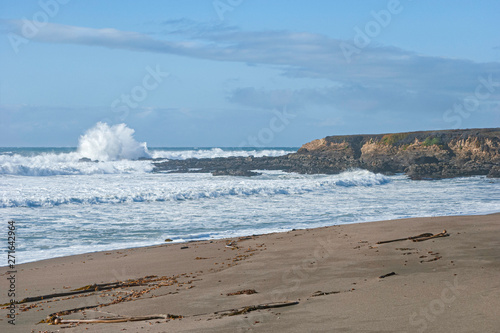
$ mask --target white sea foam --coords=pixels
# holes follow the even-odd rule
[[[181,241],[209,238],[233,237],[251,234],[338,224],[424,216],[479,214],[500,211],[500,180],[483,177],[456,178],[429,182],[410,181],[405,175],[386,176],[362,170],[355,170],[336,175],[305,175],[275,171],[263,171],[263,175],[252,178],[224,176],[216,177],[206,173],[181,174],[173,173],[152,173],[152,161],[136,159],[145,156],[170,159],[205,158],[236,156],[275,156],[293,152],[285,149],[182,149],[147,149],[146,145],[134,140],[132,130],[123,125],[117,127],[99,124],[81,137],[79,149],[0,148],[0,221],[14,219],[19,227],[21,240],[16,248],[16,259],[19,263],[84,252],[163,243],[165,238]],[[83,156],[100,162],[79,162]]]
[[[76,151],[66,152],[49,152],[42,150],[25,151],[7,150],[0,153],[0,175],[37,176],[76,175],[148,173],[152,171],[153,167],[150,161],[138,161],[139,158],[152,158],[175,159],[227,157],[232,156],[278,156],[293,152],[293,150],[275,149],[252,150],[215,148],[209,149],[158,149],[148,150],[146,143],[136,141],[133,136],[134,131],[123,124],[110,126],[105,123],[98,123],[79,138],[79,145]],[[93,161],[81,161],[82,157]]]
[[[74,152],[72,153],[64,153],[60,154],[46,153],[33,156],[25,156],[17,154],[11,155],[0,155],[0,175],[37,176],[76,175],[108,174],[125,173],[150,172],[153,168],[150,162],[146,161],[131,161],[127,160],[96,162],[82,162],[78,161],[83,157],[78,153]]]
[[[336,175],[304,175],[266,170],[263,175],[249,178],[224,176],[215,177],[210,174],[163,174],[142,172],[114,174],[73,175],[49,177],[0,176],[0,214],[3,220],[15,219],[22,234],[16,258],[23,262],[97,250],[106,250],[124,247],[160,244],[166,237],[177,241],[225,237],[338,224],[424,216],[476,214],[500,211],[500,181],[483,177],[456,178],[431,182],[410,180],[404,175],[386,176],[361,170],[355,170]],[[146,163],[150,161],[115,161],[105,163]]]
[[[141,143],[136,141],[133,136],[135,130],[128,128],[125,124],[121,124],[110,126],[105,123],[99,122],[92,128],[87,131],[79,140],[78,152],[81,156],[92,160],[105,161],[110,161],[126,159],[135,160],[143,157],[147,158],[151,157],[148,151],[146,143]]]
[[[210,149],[200,149],[174,150],[154,150],[150,152],[153,158],[160,158],[176,160],[182,160],[192,158],[210,158],[227,157],[238,156],[247,157],[252,156],[256,157],[271,156],[280,156],[295,152],[294,150],[275,149],[249,150],[226,150],[219,148],[214,148]]]
[[[85,154],[78,151],[67,153],[43,153],[27,156],[15,153],[0,155],[0,175],[39,176],[74,175],[110,174],[133,173],[147,173],[152,172],[153,168],[151,161],[143,160],[129,160],[125,159],[115,160],[103,160],[88,162],[81,161]],[[206,150],[195,150],[191,149],[185,150],[153,150],[152,157],[156,158],[175,159],[224,157],[233,156],[277,156],[285,154],[292,151],[280,150],[271,150],[253,151],[235,150],[229,151],[218,148]],[[96,157],[98,154],[92,156]]]
[[[78,186],[74,187],[74,180],[66,177],[51,181],[53,190],[49,193],[43,187],[46,181],[42,179],[31,182],[40,184],[41,189],[37,186],[33,187],[31,192],[24,191],[20,192],[13,191],[9,196],[0,197],[0,208],[13,207],[51,207],[70,204],[77,205],[120,204],[138,202],[155,202],[212,199],[235,196],[247,197],[254,196],[299,195],[312,192],[321,193],[330,193],[340,187],[346,187],[357,186],[366,187],[386,184],[390,182],[389,178],[381,174],[375,174],[365,170],[354,170],[337,175],[325,176],[315,179],[304,175],[288,174],[275,171],[267,172],[262,176],[247,180],[231,177],[219,178],[215,181],[211,175],[155,175],[138,178],[131,174],[126,178],[122,175],[114,179],[104,175],[97,178],[90,182],[78,182]],[[113,181],[114,186],[101,185],[100,181]],[[127,183],[127,185],[116,184],[121,180]]]

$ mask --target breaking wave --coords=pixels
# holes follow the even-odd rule
[[[145,180],[130,185],[125,188],[107,187],[99,188],[99,180],[92,184],[83,184],[78,188],[67,187],[64,180],[57,186],[59,190],[51,195],[36,192],[31,195],[24,193],[18,197],[14,196],[0,198],[0,207],[47,207],[74,204],[80,205],[111,204],[138,202],[154,202],[210,199],[226,197],[242,197],[261,196],[270,197],[278,195],[300,195],[313,192],[322,193],[330,193],[346,187],[366,187],[386,184],[390,182],[390,178],[381,174],[377,174],[364,170],[354,170],[335,175],[318,177],[307,175],[286,174],[279,172],[268,172],[261,176],[243,181],[237,178],[230,177],[226,179],[218,178],[214,182],[211,175],[192,175],[193,181],[160,180],[155,178],[145,183]]]
[[[150,157],[146,144],[138,142],[133,138],[134,130],[129,128],[124,124],[109,126],[108,124],[99,122],[80,137],[78,147],[76,151],[58,153],[39,151],[35,148],[29,154],[10,151],[3,152],[0,156],[0,175],[39,176],[70,175],[111,174],[120,173],[149,172],[153,169],[149,162],[141,161],[131,161],[144,157]],[[87,162],[81,162],[84,157]]]
[[[247,157],[252,156],[257,157],[272,156],[272,157],[285,155],[296,151],[294,150],[277,149],[247,150],[240,149],[230,150],[226,150],[219,148],[213,148],[209,149],[196,149],[174,150],[152,150],[150,153],[154,159],[161,158],[175,160],[182,160],[191,158],[195,158],[199,159],[204,158],[208,158],[229,157],[236,156]]]
[[[209,148],[200,149],[194,148],[158,148],[149,150],[145,142],[139,142],[134,139],[134,130],[122,124],[112,126],[99,122],[79,138],[78,148],[58,148],[10,148],[0,151],[0,175],[35,176],[78,175],[110,174],[147,173],[151,172],[153,168],[150,161],[137,160],[143,158],[170,159],[209,158],[239,156],[278,156],[293,152],[293,150],[277,149],[267,149],[257,150]]]
[[[111,126],[105,123],[99,122],[96,126],[88,130],[84,135],[80,137],[77,152],[81,157],[99,161],[111,161],[127,159],[134,160],[141,158],[150,158],[151,156],[148,151],[147,146],[145,142],[140,143],[133,138],[134,130],[129,128],[124,123]]]

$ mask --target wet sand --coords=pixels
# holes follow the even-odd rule
[[[500,325],[500,214],[493,215],[422,218],[344,225],[222,240],[206,241],[91,253],[16,265],[16,301],[30,297],[45,296],[17,305],[15,326],[8,324],[9,308],[0,309],[0,332],[362,332],[498,332]],[[376,242],[429,233],[441,233],[445,228],[449,236],[417,242],[406,240],[381,244]],[[113,323],[66,323],[65,320],[106,320],[110,318],[136,318],[157,315],[155,319]],[[8,303],[8,268],[3,266],[0,270],[0,304]],[[52,313],[59,313],[62,324],[39,323]]]

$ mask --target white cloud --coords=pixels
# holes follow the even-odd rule
[[[417,90],[439,89],[445,92],[466,92],[476,84],[478,74],[492,74],[496,77],[500,77],[500,63],[475,63],[471,61],[419,55],[393,47],[365,47],[355,61],[348,64],[339,46],[342,41],[317,34],[301,32],[277,31],[268,31],[246,32],[222,26],[196,25],[181,21],[183,28],[177,28],[162,39],[154,38],[146,34],[107,28],[99,29],[47,23],[32,39],[40,42],[51,43],[66,43],[160,53],[172,54],[218,61],[228,61],[279,66],[288,77],[301,77],[324,78],[348,84],[355,83],[365,86],[390,87],[401,87]],[[12,33],[22,34],[25,21],[13,20],[3,22]],[[183,35],[183,40],[170,37],[173,33]],[[174,22],[167,22],[167,25],[179,24]]]
[[[339,45],[343,41],[318,34],[286,31],[244,31],[222,25],[198,24],[188,20],[164,21],[165,32],[158,37],[137,32],[123,31],[109,28],[99,29],[49,23],[38,31],[31,39],[39,42],[75,44],[136,51],[172,54],[194,58],[253,64],[280,69],[284,75],[290,78],[317,78],[331,80],[332,86],[293,90],[261,90],[253,88],[242,88],[232,91],[229,97],[231,102],[255,108],[271,109],[286,105],[297,108],[313,105],[323,105],[330,106],[339,112],[359,113],[390,112],[395,115],[415,113],[441,119],[444,111],[475,92],[479,78],[491,76],[497,84],[500,80],[500,62],[478,63],[469,60],[427,56],[388,46],[366,46],[352,62],[347,62]],[[2,21],[4,32],[22,34],[25,21]],[[500,99],[500,88],[495,88],[487,100],[480,103],[497,103]]]

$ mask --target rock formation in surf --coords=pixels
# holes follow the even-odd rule
[[[387,134],[331,136],[306,143],[295,153],[277,157],[241,157],[206,159],[194,159],[156,163],[156,171],[185,172],[210,172],[216,175],[253,175],[245,171],[256,170],[279,170],[309,174],[334,174],[354,168],[359,168],[386,174],[405,173],[412,179],[438,179],[477,175],[486,175],[490,177],[500,177],[500,128],[486,129],[448,130],[411,132]]]
[[[494,177],[498,174],[500,163],[500,128],[494,129],[480,129],[458,130],[428,131],[373,135],[331,136],[310,142],[302,146],[297,153],[313,156],[329,160],[333,167],[344,169],[348,166],[361,168],[376,172],[386,173],[405,173],[413,179],[436,179],[475,175],[488,175]]]

